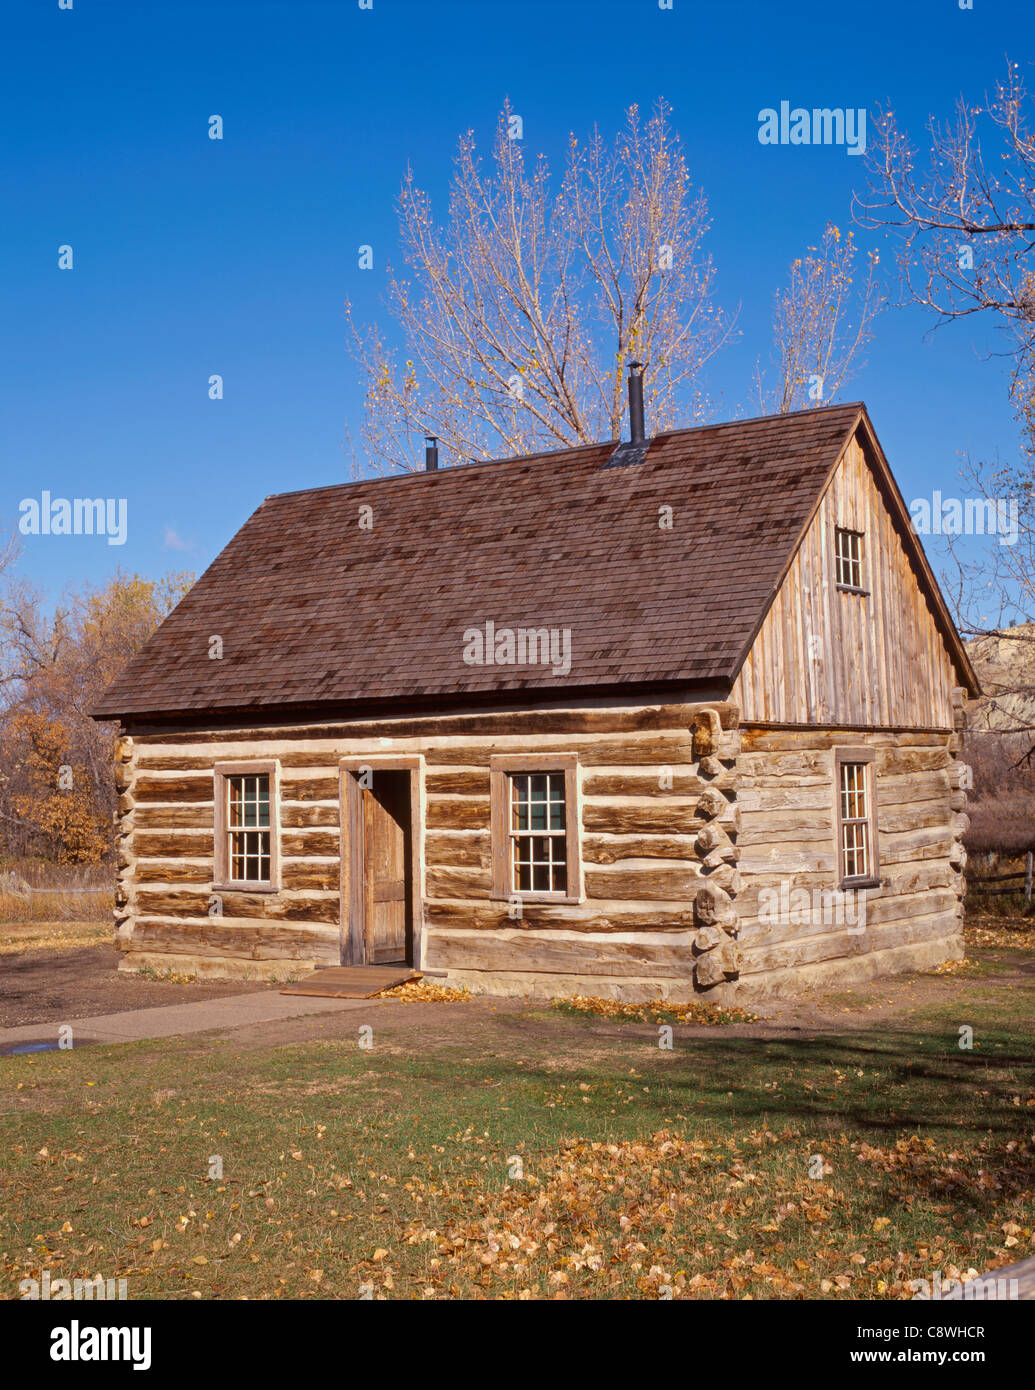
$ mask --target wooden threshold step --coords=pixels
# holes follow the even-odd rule
[[[384,990],[405,982],[421,978],[421,973],[408,966],[391,965],[346,966],[319,968],[303,980],[286,985],[280,989],[280,994],[340,998],[370,998]]]

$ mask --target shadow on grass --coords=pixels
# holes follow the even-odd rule
[[[607,1039],[612,1057],[588,1056],[585,1069],[558,1066],[550,1060],[518,1066],[511,1057],[465,1059],[461,1068],[449,1049],[397,1062],[406,1072],[448,1085],[467,1102],[490,1082],[504,1090],[556,1092],[563,1082],[571,1093],[582,1080],[640,1091],[634,1112],[619,1113],[614,1123],[624,1131],[633,1119],[640,1131],[670,1127],[673,1115],[688,1117],[687,1132],[706,1137],[792,1130],[801,1133],[801,1143],[867,1145],[876,1152],[854,1159],[866,1176],[879,1178],[882,1202],[922,1198],[952,1202],[978,1213],[992,1211],[1006,1198],[1033,1191],[1035,1172],[1031,1142],[1035,1112],[1024,1104],[1032,1095],[1032,1050],[1027,1041],[1008,1034],[982,1034],[979,1048],[960,1050],[956,1033],[919,1033],[882,1029],[880,1035],[827,1035],[796,1039],[677,1037],[673,1052],[660,1051],[652,1034]],[[583,1132],[607,1127],[607,1117],[567,1108],[562,1113]]]

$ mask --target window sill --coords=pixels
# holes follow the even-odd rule
[[[847,585],[839,583],[835,586],[839,592],[866,597],[870,597],[870,591],[860,587]]]
[[[522,903],[548,905],[577,905],[582,902],[583,898],[555,893],[523,893],[515,892],[510,894],[494,894],[490,896],[490,901],[505,903],[517,899]]]
[[[233,882],[231,883],[213,883],[211,891],[215,893],[239,892],[246,893],[278,893],[281,885],[264,882]]]
[[[882,880],[877,877],[870,877],[866,878],[843,879],[838,885],[838,891],[845,891],[857,889],[872,888],[878,888],[882,887]]]

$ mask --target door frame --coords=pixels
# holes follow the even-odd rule
[[[369,754],[342,758],[338,762],[341,842],[340,859],[340,953],[342,965],[366,965],[366,920],[365,855],[362,789],[357,775],[365,771],[409,771],[411,864],[411,965],[418,970],[422,964],[424,899],[423,856],[423,803],[424,759],[422,755]]]

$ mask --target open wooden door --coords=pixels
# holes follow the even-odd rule
[[[363,861],[366,964],[412,962],[411,821],[409,771],[381,770],[373,773],[373,785],[362,790],[363,822]]]
[[[357,759],[342,761],[342,870],[341,965],[417,964],[420,956],[420,827],[415,817],[420,803],[420,765],[413,759],[401,767],[395,758],[386,768]]]

